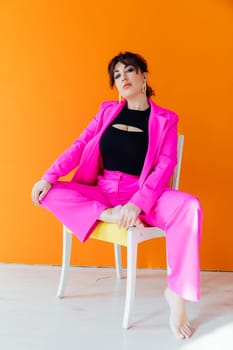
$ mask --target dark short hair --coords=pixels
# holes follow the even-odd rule
[[[116,56],[111,59],[108,65],[108,72],[110,80],[110,86],[113,87],[115,82],[114,75],[114,70],[117,63],[120,62],[126,66],[127,66],[131,65],[135,67],[137,72],[138,72],[139,69],[142,73],[144,72],[148,72],[148,66],[146,61],[141,55],[127,51],[123,53],[122,52],[120,53]],[[148,85],[147,86],[146,93],[147,97],[149,97],[155,94],[153,89]]]

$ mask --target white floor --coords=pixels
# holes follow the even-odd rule
[[[163,291],[166,285],[166,272],[162,270],[150,269],[138,269],[135,304],[132,320],[132,327],[128,330],[122,330],[121,325],[123,313],[125,290],[125,278],[119,281],[115,277],[115,269],[107,268],[87,268],[71,267],[65,299],[57,300],[55,296],[59,281],[60,267],[5,264],[0,264],[0,350],[52,350],[69,349],[92,350],[98,349],[103,350],[155,350],[210,350],[233,350],[233,272],[201,272],[202,288],[202,300],[198,303],[188,303],[187,307],[191,322],[195,332],[192,338],[188,340],[178,340],[173,337],[167,325],[169,315],[169,311],[163,296]]]

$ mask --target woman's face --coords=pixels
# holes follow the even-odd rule
[[[138,96],[143,94],[142,90],[143,82],[147,80],[146,79],[147,74],[144,72],[143,74],[138,68],[138,72],[137,72],[135,67],[131,65],[127,66],[120,62],[118,62],[115,67],[114,70],[114,78],[115,84],[118,90],[120,95],[126,99],[134,98]]]

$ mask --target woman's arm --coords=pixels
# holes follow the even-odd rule
[[[73,143],[70,147],[61,154],[49,168],[42,177],[42,181],[43,180],[47,181],[52,184],[56,183],[61,176],[65,176],[78,166],[83,150],[88,142],[93,138],[96,132],[98,124],[99,117],[101,112],[99,112],[92,120],[85,129],[79,137]]]

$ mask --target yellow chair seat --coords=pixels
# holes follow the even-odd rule
[[[118,224],[112,223],[100,222],[96,227],[90,237],[95,239],[112,243],[117,244],[123,246],[127,246],[127,230],[123,228],[119,229],[117,225]],[[72,232],[68,228],[66,232],[72,234]]]

